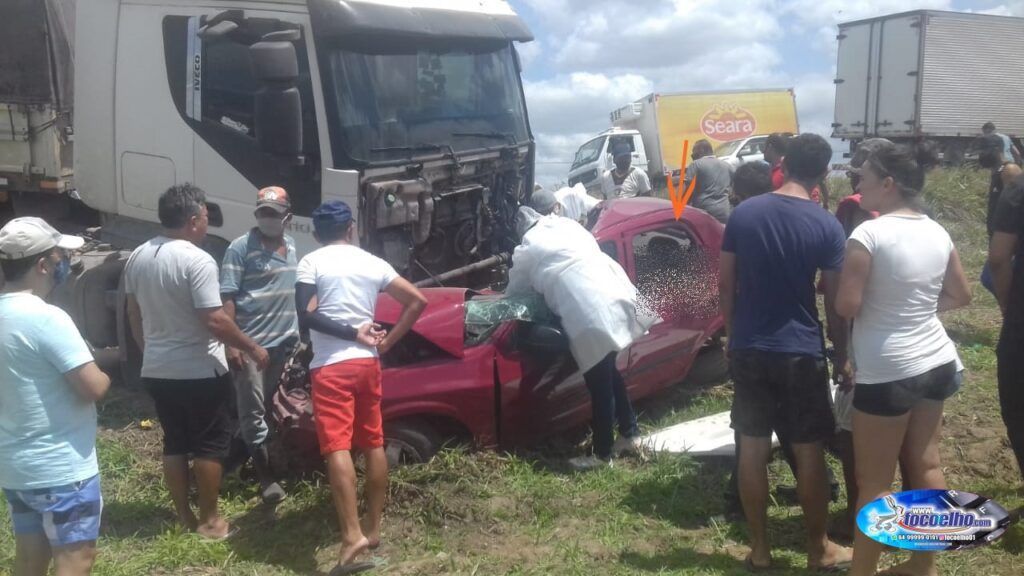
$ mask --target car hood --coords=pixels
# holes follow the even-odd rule
[[[465,288],[425,288],[420,290],[427,299],[427,306],[412,328],[417,334],[446,352],[461,359],[464,355],[465,333],[465,300],[474,292]],[[377,322],[392,325],[397,323],[402,311],[402,306],[388,294],[381,294],[377,302],[375,318]]]

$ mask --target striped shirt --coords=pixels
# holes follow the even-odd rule
[[[220,290],[222,296],[233,296],[236,313],[236,322],[241,330],[263,347],[268,348],[283,344],[287,340],[298,336],[298,324],[294,298],[294,287],[296,280],[297,258],[293,239],[285,234],[286,256],[265,249],[260,240],[259,231],[255,229],[235,240],[227,248],[221,269]]]

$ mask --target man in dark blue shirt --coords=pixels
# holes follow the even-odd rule
[[[772,431],[791,439],[796,460],[798,492],[808,531],[808,569],[844,567],[852,557],[852,551],[830,542],[826,534],[828,496],[823,445],[835,432],[824,349],[824,340],[816,306],[815,276],[821,270],[830,320],[837,317],[831,313],[844,253],[845,233],[836,219],[810,198],[810,193],[826,176],[831,155],[830,145],[818,135],[806,134],[790,139],[783,165],[786,183],[773,193],[760,195],[737,206],[725,230],[720,265],[720,297],[729,337],[730,362],[735,388],[731,425],[740,433],[739,489],[752,540],[747,565],[754,570],[771,565],[771,551],[766,532],[768,488],[767,467],[770,457]],[[835,323],[837,363],[844,371],[837,379],[849,378],[844,328]]]

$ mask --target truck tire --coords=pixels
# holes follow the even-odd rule
[[[128,387],[137,388],[141,387],[142,352],[136,344],[131,334],[127,313],[127,296],[125,290],[125,275],[121,274],[118,289],[116,311],[117,317],[118,343],[120,358],[120,382]]]
[[[432,425],[426,421],[418,418],[413,418],[385,424],[384,431],[385,452],[387,457],[389,467],[393,468],[402,465],[427,463],[443,446],[443,441],[440,435]]]

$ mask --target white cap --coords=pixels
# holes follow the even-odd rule
[[[69,250],[75,250],[81,248],[85,241],[81,236],[63,235],[56,230],[42,219],[35,217],[20,217],[12,220],[0,230],[0,259],[13,260],[26,258],[44,253],[53,248],[58,247]]]

